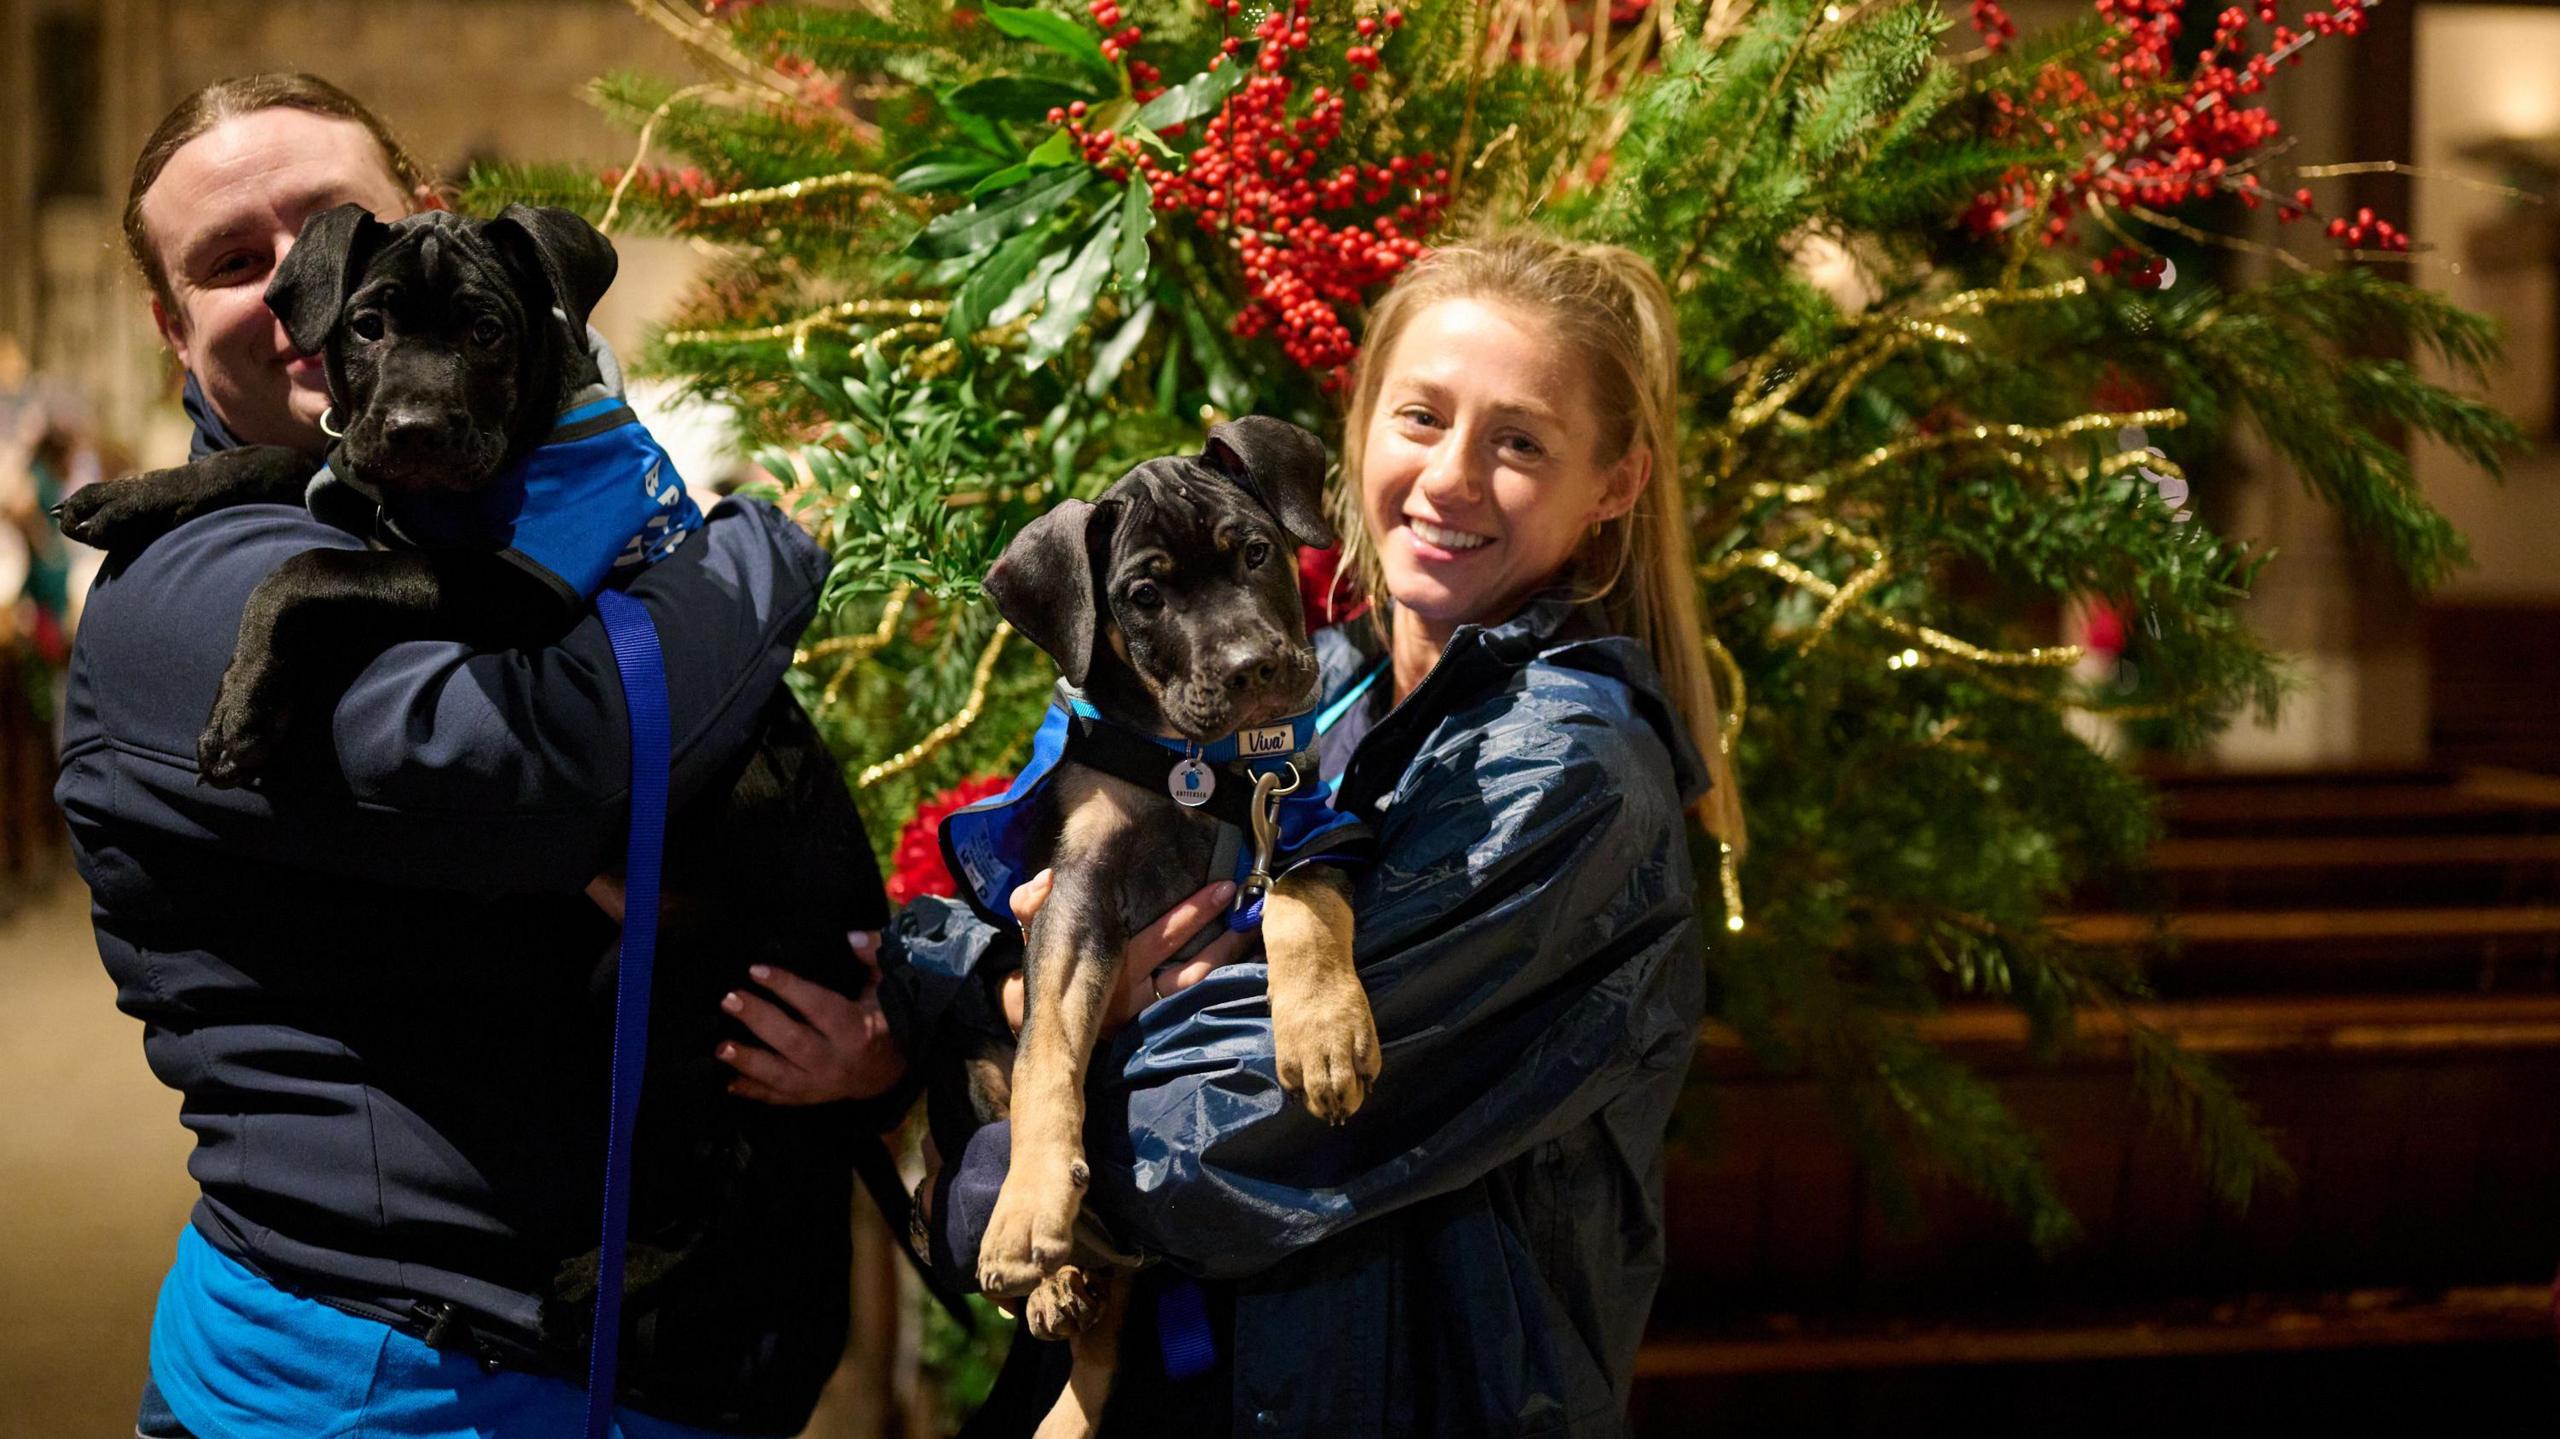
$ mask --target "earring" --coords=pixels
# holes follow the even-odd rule
[[[342,439],[345,432],[334,424],[334,406],[325,407],[319,422],[319,427],[325,436],[332,439]]]

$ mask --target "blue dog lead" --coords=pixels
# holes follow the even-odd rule
[[[599,1266],[589,1361],[584,1433],[587,1439],[606,1439],[615,1405],[629,1202],[632,1139],[644,1070],[671,763],[671,716],[660,640],[644,604],[620,591],[599,591],[595,602],[610,641],[626,703],[631,750],[630,813],[624,872],[625,898],[616,990],[610,1111]]]

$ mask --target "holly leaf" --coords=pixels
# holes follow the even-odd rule
[[[1035,362],[1048,360],[1064,349],[1088,314],[1112,265],[1120,228],[1119,215],[1107,211],[1094,227],[1076,255],[1049,283],[1042,314],[1028,327],[1026,357]]]
[[[1197,304],[1180,304],[1177,308],[1193,353],[1203,372],[1210,401],[1215,407],[1230,414],[1248,412],[1251,391],[1240,368],[1229,354],[1204,307]]]
[[[1001,160],[1021,154],[1021,146],[1005,128],[993,118],[966,108],[959,102],[959,89],[935,91],[936,102],[961,139]]]
[[[923,153],[895,177],[896,188],[902,193],[914,194],[954,188],[975,182],[1004,166],[1002,158],[977,149],[957,147],[943,147]]]
[[[1103,86],[1116,88],[1119,77],[1101,52],[1099,37],[1079,23],[1052,12],[990,4],[982,12],[993,28],[1008,36],[1023,39],[1073,59]]]
[[[1034,226],[1001,243],[956,289],[946,320],[946,333],[964,338],[975,334],[989,323],[994,310],[1018,289],[1053,243],[1054,231],[1046,226]]]
[[[1008,75],[991,77],[967,83],[950,93],[951,104],[974,115],[996,119],[1037,120],[1045,118],[1049,110],[1096,98],[1096,92],[1088,87],[1053,78]]]
[[[1205,71],[1155,97],[1137,110],[1133,121],[1151,131],[1158,131],[1169,125],[1184,123],[1216,110],[1240,84],[1246,67],[1231,61],[1214,71]]]
[[[1110,390],[1147,334],[1156,311],[1155,301],[1151,298],[1143,302],[1112,336],[1095,350],[1084,388],[1087,398],[1098,398]],[[1125,245],[1126,227],[1124,221],[1123,238]]]
[[[1021,182],[1036,172],[1079,161],[1080,154],[1067,130],[1059,129],[1021,161],[978,180],[968,193],[972,199]]]
[[[1136,293],[1148,277],[1150,254],[1147,238],[1154,226],[1155,218],[1151,205],[1151,185],[1141,176],[1133,175],[1124,192],[1119,212],[1119,237],[1113,264],[1117,284],[1124,293]]]
[[[1078,166],[1045,172],[1019,185],[938,217],[923,228],[907,246],[910,253],[929,260],[976,253],[1051,214],[1094,181],[1094,173]]]
[[[1006,325],[1027,312],[1042,300],[1052,279],[1076,251],[1071,240],[1067,245],[1044,248],[1038,259],[1021,281],[988,315],[987,323],[997,326]]]

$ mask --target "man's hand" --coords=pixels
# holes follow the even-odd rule
[[[728,1085],[732,1094],[772,1104],[801,1105],[874,1097],[893,1088],[906,1072],[906,1058],[895,1043],[879,1001],[878,933],[848,934],[849,945],[870,976],[861,998],[854,1000],[786,971],[757,964],[749,975],[791,1007],[787,1010],[749,992],[735,991],[723,998],[722,1009],[739,1019],[763,1044],[722,1043],[715,1054],[740,1075]]]
[[[1112,1032],[1154,1002],[1197,983],[1215,969],[1251,957],[1258,935],[1225,931],[1189,959],[1177,962],[1173,959],[1203,927],[1222,919],[1236,890],[1233,882],[1219,881],[1191,895],[1128,941],[1116,985],[1100,1021],[1103,1034]],[[1053,890],[1054,874],[1045,868],[1011,893],[1008,906],[1026,930]],[[1018,1034],[1025,1019],[1025,987],[1020,971],[1005,979],[1001,1001],[1009,1024]]]

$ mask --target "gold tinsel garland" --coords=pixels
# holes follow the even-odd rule
[[[1013,631],[1008,623],[999,622],[980,655],[973,673],[970,692],[961,710],[938,726],[916,744],[862,770],[856,780],[856,788],[868,788],[880,780],[901,773],[933,755],[975,723],[983,709],[997,661]]]
[[[794,656],[794,665],[806,665],[817,659],[842,656],[841,662],[825,684],[819,703],[822,709],[836,702],[842,688],[861,661],[885,647],[893,638],[914,588],[911,584],[900,584],[890,592],[876,628],[862,634],[832,637],[800,649]]]
[[[702,198],[695,203],[698,209],[715,210],[793,201],[809,196],[853,188],[882,191],[894,188],[893,179],[868,171],[849,170],[786,182],[777,186],[731,191]]]

